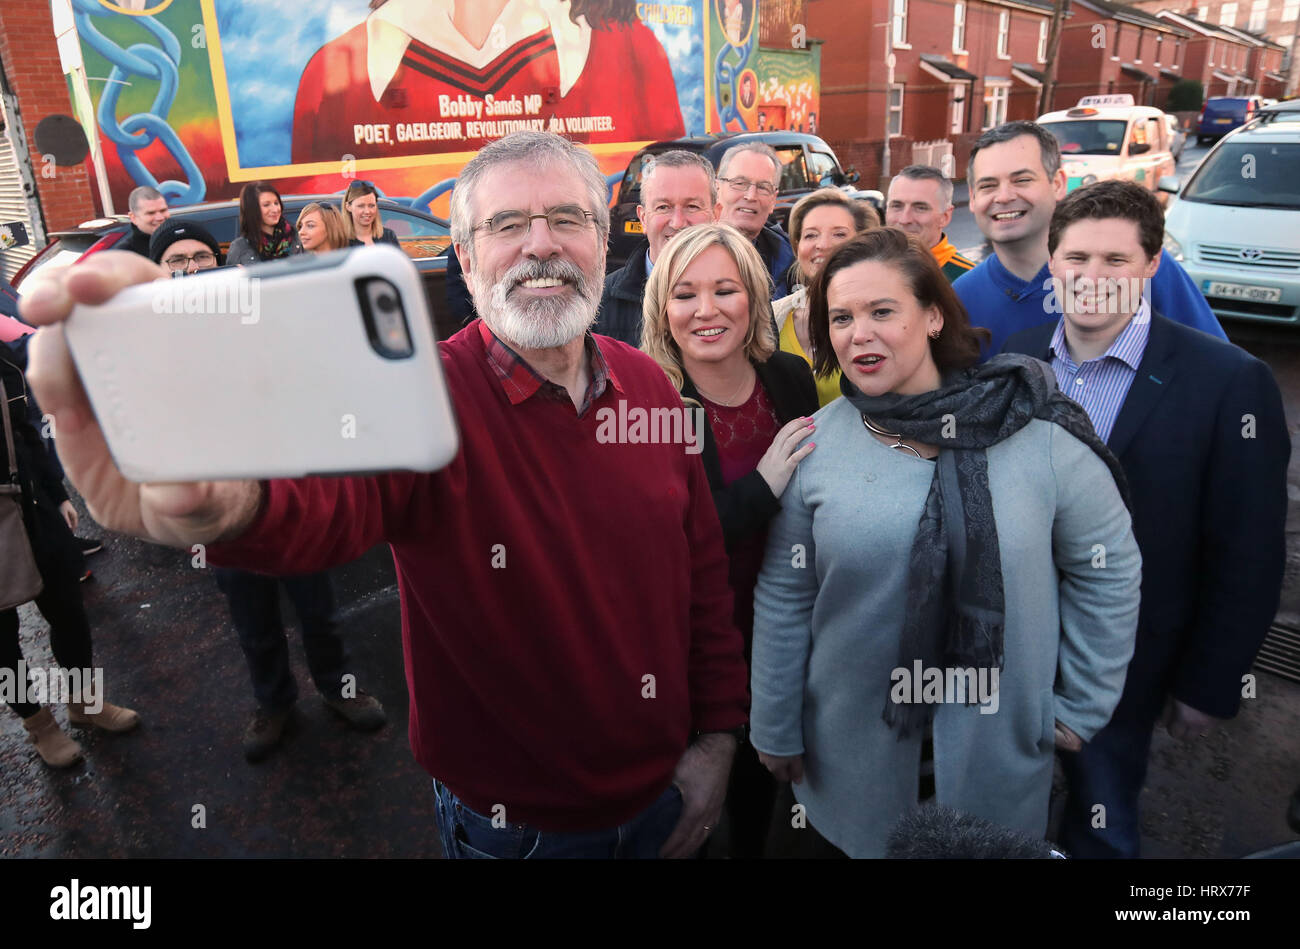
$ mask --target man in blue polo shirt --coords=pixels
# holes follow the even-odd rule
[[[986,131],[973,146],[968,166],[970,208],[981,231],[993,245],[994,253],[954,283],[954,288],[968,312],[973,325],[990,329],[993,335],[983,358],[999,352],[1010,334],[1059,319],[1063,309],[1053,293],[1048,264],[1048,227],[1057,203],[1066,196],[1066,176],[1061,167],[1059,144],[1052,134],[1036,123],[1016,120]],[[1197,286],[1174,259],[1162,249],[1158,269],[1148,283],[1149,303],[1154,312],[1222,339],[1227,338]]]

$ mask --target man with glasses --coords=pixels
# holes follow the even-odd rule
[[[219,244],[208,230],[194,221],[181,218],[168,220],[155,230],[150,241],[148,256],[156,263],[160,263],[174,276],[178,274],[190,275],[202,270],[214,269],[222,263]]]
[[[206,542],[209,561],[275,574],[308,573],[353,559],[381,540],[390,543],[399,580],[412,749],[434,779],[440,835],[448,857],[685,857],[697,851],[717,823],[748,704],[742,639],[734,625],[723,538],[696,440],[641,436],[612,417],[669,419],[685,411],[677,392],[653,359],[617,341],[589,333],[599,302],[609,224],[605,179],[591,153],[555,134],[527,130],[488,144],[462,170],[451,202],[452,237],[481,317],[440,346],[443,371],[457,411],[462,446],[452,464],[438,473],[136,486],[117,475],[59,334],[38,334],[34,385],[50,413],[86,420],[65,447],[67,473],[110,527],[182,547]],[[81,298],[104,299],[128,285],[157,277],[156,269],[108,252],[77,265],[77,278],[37,274],[22,312],[37,324],[58,324]]]
[[[782,166],[779,156],[770,146],[755,142],[741,145],[727,151],[722,157],[718,175],[717,219],[738,229],[754,243],[772,278],[774,300],[789,295],[788,274],[795,257],[785,232],[775,223],[768,222],[776,202]]]
[[[645,287],[659,253],[671,237],[690,226],[713,221],[718,196],[713,165],[700,154],[683,150],[672,150],[645,158],[641,174],[640,191],[641,201],[636,210],[646,236],[632,251],[626,265],[606,277],[595,332],[615,338],[635,347],[641,346],[642,306]]]

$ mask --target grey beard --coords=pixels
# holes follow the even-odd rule
[[[596,320],[603,283],[591,279],[570,262],[556,260],[542,261],[533,260],[514,266],[489,288],[482,287],[476,276],[471,277],[471,289],[480,314],[495,335],[524,349],[541,349],[558,348],[583,335]],[[537,298],[526,303],[510,293],[525,280],[552,278],[568,281],[577,291],[576,297]]]

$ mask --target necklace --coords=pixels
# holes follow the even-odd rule
[[[704,398],[713,403],[725,407],[736,407],[735,400],[750,380],[747,373],[737,388],[726,401],[720,400],[712,397],[701,387],[697,383],[696,388]]]
[[[914,448],[903,443],[901,434],[887,432],[874,426],[865,414],[862,414],[863,425],[872,433],[883,437],[895,439],[895,442],[887,447],[891,449],[896,449],[909,452],[919,459],[925,460],[923,456]]]

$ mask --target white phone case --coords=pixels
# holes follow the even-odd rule
[[[77,306],[65,324],[65,337],[117,466],[128,479],[139,482],[292,477],[399,470],[436,471],[452,461],[458,449],[458,434],[418,271],[402,250],[380,245],[318,255],[304,254],[248,268],[228,268],[129,288],[102,306]],[[381,278],[398,291],[412,352],[404,358],[385,358],[371,342],[359,289],[370,278]]]

